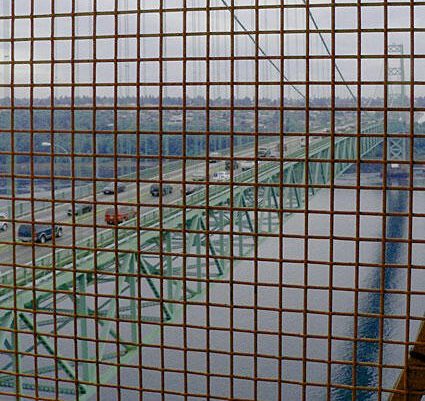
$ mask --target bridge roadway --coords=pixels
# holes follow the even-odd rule
[[[269,214],[268,226],[264,232],[274,231],[271,215],[279,208],[278,202],[280,182],[286,183],[280,208],[295,210],[303,207],[306,196],[312,195],[328,182],[331,175],[330,163],[322,163],[330,158],[331,147],[329,140],[325,139],[310,145],[310,160],[317,158],[318,162],[309,163],[309,181],[312,187],[308,192],[301,185],[305,180],[305,164],[304,149],[300,148],[295,140],[290,144],[290,157],[300,160],[281,163],[270,161],[263,161],[258,164],[258,169],[239,173],[234,178],[234,182],[238,184],[233,190],[234,202],[246,202],[232,205],[239,216],[240,233],[247,229],[254,233],[252,210],[255,206],[266,209],[258,214]],[[143,207],[140,212],[140,227],[135,225],[136,218],[113,228],[104,224],[103,210],[115,203],[102,204],[102,209],[91,215],[83,216],[76,227],[83,230],[80,238],[76,239],[72,232],[66,232],[67,223],[57,219],[57,224],[65,224],[65,235],[53,242],[56,246],[49,244],[34,244],[28,243],[16,244],[21,262],[15,259],[11,265],[1,260],[4,266],[16,266],[29,267],[51,266],[53,257],[63,251],[68,257],[60,262],[56,259],[59,265],[72,262],[71,254],[74,246],[81,250],[85,250],[89,242],[93,247],[93,237],[97,239],[98,247],[104,251],[110,263],[114,264],[111,251],[141,251],[133,246],[146,227],[159,227],[159,214],[158,201],[154,204],[141,202]],[[356,137],[338,139],[334,147],[336,163],[334,169],[335,176],[341,175],[356,159]],[[177,208],[183,198],[176,191],[174,196],[161,204],[168,212],[162,212],[162,218],[167,220],[162,227],[169,229],[181,224],[181,208]],[[227,209],[230,193],[229,183],[218,183],[210,188],[210,198],[207,203],[212,207],[218,206]],[[206,202],[204,189],[186,197],[188,207],[191,211],[187,217],[190,221],[195,215],[202,215]],[[360,149],[362,156],[368,154],[382,142],[379,138],[367,137],[362,139]],[[0,283],[7,284],[13,280],[13,272],[6,270],[0,274]],[[261,199],[252,199],[253,183],[262,183]],[[119,201],[130,204],[135,200],[129,199],[129,194],[136,195],[134,189],[123,194],[126,198]],[[142,186],[143,196],[149,197],[149,184]],[[6,288],[2,292],[4,296],[0,298],[1,304],[8,298]],[[228,218],[220,223],[221,230],[230,223]],[[216,163],[212,170],[219,170],[224,167],[220,163]],[[65,221],[70,219],[66,216],[67,205],[62,212]],[[158,237],[158,229],[154,229],[151,236]],[[11,252],[10,245],[6,244],[7,248],[1,252]],[[242,241],[240,238],[240,252],[244,253]],[[248,220],[242,225],[242,214]],[[47,210],[42,213],[50,217]],[[205,227],[197,229],[205,232]],[[95,226],[91,223],[96,218]],[[242,209],[248,207],[248,212]],[[259,230],[263,231],[260,223]],[[168,179],[172,182],[172,176]],[[25,281],[25,277],[20,277]]]
[[[179,322],[182,301],[194,302],[205,295],[211,283],[227,277],[230,260],[251,254],[262,234],[273,234],[282,221],[278,209],[286,210],[285,215],[304,207],[306,199],[328,183],[330,178],[342,174],[352,163],[368,154],[382,142],[378,137],[363,137],[359,145],[356,137],[342,137],[332,144],[326,138],[309,146],[309,163],[305,159],[305,151],[294,141],[291,145],[289,162],[264,161],[253,171],[245,171],[234,177],[237,184],[231,189],[228,184],[208,187],[208,201],[206,189],[186,197],[186,209],[176,207],[180,201],[178,191],[167,203],[170,207],[159,208],[150,201],[150,207],[142,207],[139,227],[134,220],[121,225],[119,229],[101,228],[93,239],[93,224],[81,224],[86,238],[75,242],[70,232],[57,241],[59,246],[56,250],[50,245],[18,245],[24,268],[6,269],[19,263],[9,264],[0,276],[0,304],[5,313],[0,319],[3,334],[0,338],[0,371],[9,373],[0,374],[0,387],[21,387],[34,391],[34,385],[24,380],[18,384],[14,372],[32,373],[31,353],[35,347],[54,357],[56,364],[37,368],[37,375],[60,371],[60,392],[66,394],[79,394],[79,401],[90,400],[96,391],[95,383],[100,379],[104,385],[117,376],[117,366],[106,362],[119,358],[120,364],[131,364],[137,356],[140,342],[140,321],[150,323],[143,331],[143,344],[154,343],[158,337],[159,323],[166,321]],[[75,351],[66,346],[66,339],[73,323],[78,326],[79,340],[79,363],[73,363]],[[15,325],[37,335],[38,342],[22,340],[14,347]],[[55,392],[55,386],[40,377],[38,390]],[[95,376],[95,365],[104,362],[105,370],[100,378]],[[126,322],[127,330],[116,331],[117,317]],[[96,328],[99,344],[93,349],[93,324]],[[97,212],[96,222],[103,220],[102,212]],[[310,185],[308,190],[302,186],[307,179]],[[339,160],[333,166],[325,160]],[[222,163],[218,163],[213,169],[223,169]],[[230,200],[234,209],[232,213],[228,212]],[[25,248],[30,255],[29,263],[24,253]],[[206,203],[209,207],[208,217],[205,213]],[[183,261],[182,252],[190,256]],[[147,192],[148,184],[141,189]],[[51,334],[56,333],[54,343]],[[76,323],[75,313],[80,317]]]
[[[310,160],[317,158],[318,162],[309,162],[309,180],[311,187],[307,193],[301,184],[305,181],[306,167],[304,150],[298,146],[296,140],[292,141],[288,150],[290,158],[298,160],[283,163],[270,161],[263,161],[257,164],[259,169],[237,174],[233,181],[239,185],[233,188],[234,196],[244,198],[244,202],[249,204],[232,206],[237,210],[238,206],[252,208],[265,206],[267,210],[259,214],[269,214],[267,231],[273,232],[272,216],[281,207],[295,210],[303,207],[306,196],[312,195],[320,189],[320,185],[326,185],[331,175],[331,165],[322,161],[330,158],[331,148],[329,140],[325,139],[310,145]],[[160,211],[157,198],[154,204],[149,194],[149,184],[144,184],[141,190],[140,226],[136,226],[136,219],[114,227],[106,225],[104,221],[104,209],[113,205],[110,201],[104,204],[93,214],[76,219],[76,229],[66,230],[72,223],[73,218],[66,216],[67,205],[62,205],[61,210],[63,219],[57,218],[55,224],[64,224],[65,234],[62,238],[56,239],[53,243],[41,244],[22,243],[22,244],[5,243],[5,248],[1,250],[3,271],[0,275],[0,283],[10,283],[14,276],[7,267],[19,266],[26,267],[50,266],[56,254],[71,254],[74,247],[84,250],[89,242],[93,248],[95,240],[101,250],[120,245],[118,251],[127,239],[127,233],[137,237],[136,233],[150,226],[159,226]],[[334,147],[335,154],[334,159],[340,161],[333,167],[335,176],[340,175],[356,160],[357,141],[355,137],[338,139]],[[227,209],[230,193],[229,183],[217,183],[217,185],[211,185],[209,193],[219,194],[223,191],[223,196],[216,199],[216,204],[208,202],[211,207],[217,205]],[[173,197],[163,197],[162,208],[168,216],[173,214],[180,215],[182,198],[176,190]],[[206,204],[205,189],[196,192],[197,198],[192,195],[186,197],[187,205],[200,211],[204,210],[202,204]],[[368,154],[381,142],[380,138],[366,137],[361,140],[360,149],[362,156]],[[255,201],[252,197],[257,178],[263,184],[262,199]],[[130,194],[136,197],[135,188],[121,195],[119,202],[131,205],[136,200],[128,198]],[[254,231],[251,212],[236,211],[238,215],[245,214],[248,220],[249,230]],[[279,189],[282,179],[285,184],[281,206],[278,205]],[[14,261],[11,257],[12,246],[16,246],[17,254]],[[216,163],[212,170],[219,170],[223,168],[222,163]],[[49,222],[49,211],[42,211],[46,217],[42,221]],[[131,244],[126,249],[138,250]],[[229,218],[221,224],[229,225]],[[170,175],[169,180],[171,183],[174,175]],[[239,157],[246,156],[240,153]],[[10,261],[6,261],[8,256]]]
[[[100,234],[106,230],[112,230],[111,226],[106,225],[104,217],[106,209],[121,203],[137,207],[137,187],[140,192],[139,200],[141,206],[139,210],[142,214],[157,208],[161,199],[151,196],[149,191],[151,183],[143,183],[138,185],[134,183],[127,183],[126,191],[117,195],[105,195],[101,192],[96,194],[95,202],[92,196],[78,199],[82,203],[93,203],[93,212],[74,217],[66,215],[71,201],[61,200],[55,207],[53,221],[53,212],[51,208],[34,211],[34,220],[30,214],[17,218],[14,230],[11,224],[7,232],[0,232],[0,270],[4,270],[17,265],[26,265],[52,252],[52,244],[48,243],[44,245],[18,242],[14,244],[13,237],[17,238],[17,233],[19,225],[26,222],[46,223],[50,224],[54,222],[63,226],[64,236],[55,240],[55,246],[59,249],[63,246],[70,246],[89,237]],[[173,185],[173,193],[162,197],[162,205],[181,203],[183,199],[181,194],[182,186],[182,171],[173,171],[163,175],[163,180],[168,181]],[[186,169],[186,182],[191,182],[191,176],[201,168],[205,170],[205,162],[200,161]],[[225,161],[220,161],[216,163],[210,163],[209,167],[210,177],[215,172],[225,170]],[[299,138],[289,138],[287,142],[287,152],[295,152],[299,145]],[[234,153],[236,157],[253,157],[253,151],[245,149]],[[153,182],[160,178],[156,176],[151,178]],[[271,148],[275,143],[269,143],[266,147]],[[202,183],[192,183],[202,187]],[[75,223],[75,231],[71,227]],[[99,182],[98,187],[104,187]],[[42,202],[44,197],[38,197]],[[15,245],[16,251],[12,251]]]

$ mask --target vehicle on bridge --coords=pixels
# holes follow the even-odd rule
[[[221,154],[218,152],[211,152],[209,155],[209,163],[211,164],[220,162],[219,161],[219,160],[214,158],[219,157],[221,157]]]
[[[265,147],[262,147],[258,148],[258,158],[266,158],[271,156],[271,150],[269,148]]]
[[[191,177],[192,181],[201,182],[206,182],[209,178],[205,172],[199,171],[194,173],[193,173]]]
[[[136,217],[137,213],[136,209],[131,207],[119,206],[121,207],[113,208],[108,208],[105,212],[105,222],[110,225],[116,225],[124,222]]]
[[[108,195],[112,195],[115,193],[115,189],[118,193],[124,192],[126,189],[126,187],[124,183],[117,183],[115,188],[115,183],[112,183],[108,185],[103,189],[103,193]]]
[[[5,213],[0,213],[0,231],[7,231],[8,227],[8,223],[5,221],[8,217],[9,216]]]
[[[185,193],[187,195],[193,194],[194,193],[202,188],[200,185],[194,185],[188,184],[185,186],[185,190],[181,189],[182,194]]]
[[[216,172],[213,174],[212,181],[217,182],[226,182],[230,181],[230,174],[226,171],[218,171],[220,172]]]
[[[25,242],[38,242],[43,244],[47,241],[52,239],[54,235],[57,238],[62,237],[63,233],[63,229],[61,226],[48,224],[23,224],[19,226],[18,231],[18,240]]]
[[[232,160],[226,160],[225,165],[225,170],[230,172],[232,164]],[[233,170],[237,170],[239,167],[239,162],[237,160],[233,160]]]
[[[68,216],[73,216],[71,215],[79,216],[88,213],[92,212],[93,208],[94,207],[90,204],[75,204],[74,207],[71,204],[69,207],[67,212]]]
[[[241,171],[245,171],[253,169],[255,166],[255,162],[253,161],[243,161],[240,163]]]
[[[155,183],[156,184],[152,184],[150,188],[150,192],[152,196],[159,197],[161,191],[161,187],[159,184]],[[167,195],[172,193],[173,192],[173,188],[172,185],[168,184],[162,184],[162,195]]]

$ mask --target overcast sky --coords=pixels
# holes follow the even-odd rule
[[[78,15],[75,20],[75,83],[90,84],[96,72],[96,82],[103,85],[136,81],[137,63],[131,60],[137,58],[137,45],[135,36],[137,29],[137,14],[121,15],[116,26],[113,14],[96,16],[96,32],[93,31],[94,16],[90,15]],[[52,20],[48,17],[34,19],[34,53],[30,49],[31,25],[29,18],[15,19],[14,30],[14,61],[23,63],[14,66],[15,83],[28,84],[30,80],[29,61],[34,60],[34,83],[47,84],[51,82],[66,84],[71,82],[72,70],[72,20],[70,16],[72,0],[56,0],[55,13],[62,14],[54,19],[54,36],[61,39],[55,40],[54,51],[55,66],[53,78],[51,72],[51,42],[45,39],[51,36]],[[140,65],[141,83],[154,84],[160,82],[159,51],[160,15],[158,11],[159,0],[140,0],[141,9],[153,11],[141,15],[141,35],[152,35],[141,38],[140,55],[143,61]],[[174,59],[164,63],[162,78],[165,82],[178,83],[183,81],[183,64],[179,60],[183,55],[183,12],[164,12],[163,17],[163,33],[177,35],[164,38],[162,56]],[[188,36],[186,44],[187,56],[205,58],[207,15],[202,9],[206,4],[206,0],[188,0],[186,5],[200,9],[187,12],[186,31],[190,34],[198,32],[199,36]],[[26,17],[31,14],[31,6],[36,17],[52,13],[50,0],[3,0],[1,14],[5,16],[11,15],[11,4],[15,4],[15,15]],[[0,33],[3,40],[0,46],[2,64],[0,73],[4,84],[10,82],[11,71],[8,65],[12,52],[10,20],[2,19]],[[384,55],[384,34],[378,32],[362,33],[360,42],[362,55]],[[289,57],[306,55],[306,33],[286,33],[282,53]],[[375,6],[362,8],[361,25],[363,29],[373,28],[382,29],[384,25],[384,7]],[[358,33],[338,33],[335,42],[335,55],[357,55]],[[388,28],[410,28],[410,9],[406,1],[406,6],[388,7]],[[338,29],[356,29],[358,25],[356,7],[337,7],[334,26]],[[383,79],[383,58],[362,60],[361,75],[363,81],[378,81]],[[75,0],[75,13],[93,12],[94,6],[97,11],[114,12],[115,0]],[[286,8],[284,14],[283,26],[289,30],[305,30],[305,8]],[[210,57],[232,57],[230,34],[211,36]],[[211,60],[210,65],[210,81],[222,83],[232,81],[230,61]],[[231,13],[224,9],[210,12],[210,31],[225,33],[231,31]],[[235,74],[233,78],[236,82],[255,82],[255,62],[251,60],[235,61]],[[279,9],[267,9],[259,13],[259,29],[263,31],[279,30],[281,26]],[[306,65],[304,60],[288,60],[284,61],[284,75],[291,81],[302,81],[306,79]],[[280,60],[276,60],[274,65],[269,61],[259,62],[259,83],[281,80]],[[280,57],[282,50],[279,34],[260,35],[259,47],[266,55]],[[329,81],[331,74],[331,60],[310,60],[310,80]],[[257,49],[248,35],[235,35],[233,56],[254,57]],[[188,61],[186,68],[186,81],[190,83],[206,82],[206,63],[202,61]],[[327,55],[322,38],[331,50],[331,35],[310,34],[310,55]],[[331,11],[329,7],[311,8],[315,21],[321,29],[331,29]],[[357,81],[357,60],[349,58],[336,62],[346,80]],[[238,19],[247,30],[255,31],[255,14],[253,9],[235,11]],[[114,62],[106,62],[115,55],[115,39],[103,37],[114,34],[129,35],[134,37],[119,39],[117,57],[131,61],[121,63],[115,77]],[[389,42],[404,44],[404,54],[410,54],[410,33],[389,33]],[[415,28],[425,28],[425,5],[414,8]],[[421,56],[425,53],[425,33],[416,32],[414,53]],[[415,59],[415,80],[425,81],[425,64],[423,59]],[[120,10],[136,11],[138,0],[119,0]],[[363,94],[367,96],[380,96],[383,92],[382,87],[364,86]],[[311,96],[329,96],[329,88],[324,86],[311,87]],[[229,86],[222,85],[212,88],[213,96],[229,96]],[[279,88],[265,87],[260,89],[265,97],[278,97]],[[244,85],[237,88],[236,96],[252,95],[253,86]],[[182,6],[182,0],[163,0],[164,10]],[[183,90],[177,85],[166,90],[166,95],[180,96]],[[188,95],[204,95],[202,86],[190,86]],[[98,87],[98,95],[113,95],[113,87]],[[135,95],[134,85],[120,90],[121,95]],[[256,0],[234,0],[236,6],[253,5]],[[259,5],[279,5],[281,0],[262,0]],[[210,7],[223,7],[223,0],[210,0]],[[143,87],[143,93],[157,95],[156,88]],[[39,96],[49,96],[50,89],[40,89],[36,91]],[[410,63],[405,60],[406,80],[410,79]],[[339,96],[349,96],[348,90],[342,86],[338,91]],[[423,87],[415,86],[416,95],[424,95]],[[17,98],[27,94],[25,88],[16,91]],[[56,94],[68,95],[69,89],[61,88]],[[287,94],[295,98],[300,95],[288,89]],[[302,4],[302,0],[293,0],[284,4]],[[90,90],[82,88],[78,93],[90,95]],[[241,26],[235,21],[234,30],[242,32]],[[305,87],[297,86],[298,91],[305,92]],[[398,65],[396,61],[390,63],[390,67]],[[312,20],[309,28],[314,28]],[[314,4],[323,1],[310,1]]]

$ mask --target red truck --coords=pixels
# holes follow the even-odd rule
[[[105,213],[105,222],[110,225],[116,225],[124,222],[136,217],[137,213],[136,209],[128,207],[124,207],[120,206],[121,207],[113,208],[108,208]]]

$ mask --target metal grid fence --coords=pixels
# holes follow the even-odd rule
[[[425,1],[368,2],[289,0],[3,0],[0,5],[0,394],[1,400],[303,400],[420,400],[425,392],[425,271]]]

